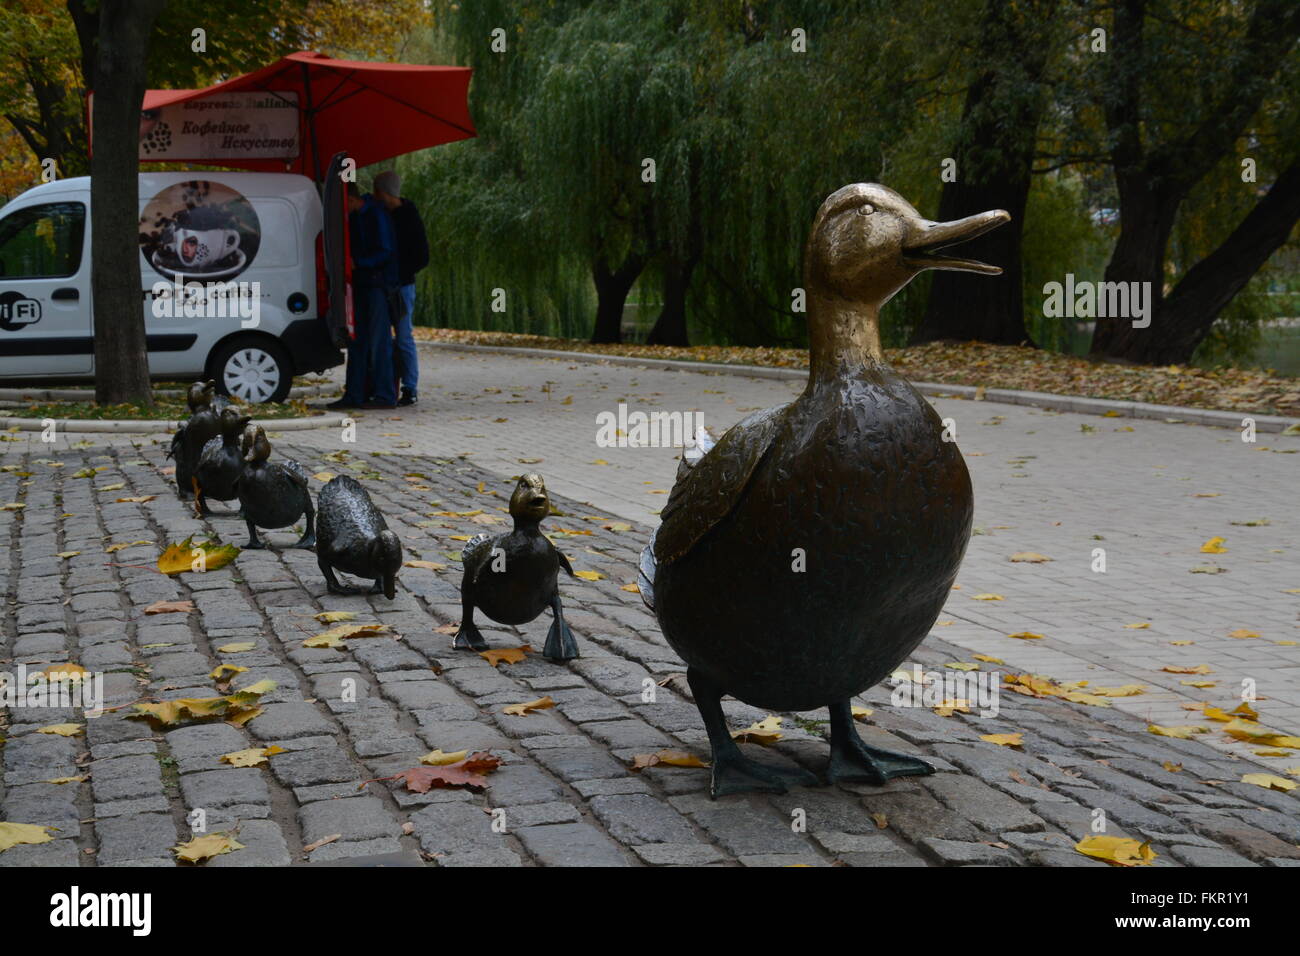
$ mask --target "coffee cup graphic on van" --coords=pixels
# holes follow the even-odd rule
[[[252,264],[261,240],[260,224],[251,204],[244,196],[223,184],[206,180],[193,180],[172,185],[158,194],[145,206],[140,219],[140,241],[142,253],[149,265],[168,280],[230,281]]]

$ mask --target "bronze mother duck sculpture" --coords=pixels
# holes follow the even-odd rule
[[[241,448],[243,430],[253,420],[232,406],[222,408],[219,417],[220,436],[209,439],[204,446],[195,466],[192,479],[196,495],[196,510],[200,516],[215,515],[207,506],[208,497],[227,502],[238,498],[238,483],[245,468]],[[219,516],[234,516],[233,511]]]
[[[347,475],[333,477],[324,487],[317,498],[316,551],[319,566],[331,594],[366,593],[344,588],[337,579],[334,569],[374,581],[369,593],[382,593],[390,600],[394,599],[397,573],[402,564],[402,547],[396,534],[389,529],[383,516],[359,482]]]
[[[244,469],[237,486],[237,492],[250,537],[246,549],[258,549],[266,547],[257,534],[257,527],[272,529],[289,527],[305,515],[306,527],[301,537],[291,548],[310,549],[315,546],[315,511],[308,488],[308,475],[297,461],[290,459],[280,462],[268,462],[272,446],[262,426],[250,426],[245,430],[242,442]]]
[[[563,616],[558,585],[559,570],[563,568],[570,576],[575,576],[569,561],[540,530],[540,523],[550,512],[550,503],[542,477],[532,472],[521,477],[511,498],[509,510],[514,522],[514,531],[493,537],[485,533],[474,536],[463,549],[462,618],[452,645],[456,648],[483,651],[489,646],[472,620],[476,606],[495,622],[511,625],[525,624],[537,618],[549,606],[554,617],[542,652],[546,659],[557,662],[578,658],[577,644]]]
[[[968,472],[955,443],[943,440],[941,418],[923,397],[884,362],[878,327],[878,309],[920,272],[931,268],[999,275],[998,267],[944,255],[940,249],[983,234],[1011,218],[1000,209],[941,224],[926,220],[899,194],[878,184],[853,184],[828,196],[814,219],[804,258],[811,368],[806,388],[794,402],[755,413],[735,425],[691,466],[686,457],[654,535],[641,557],[640,588],[666,639],[688,665],[688,680],[713,749],[712,796],[749,790],[781,792],[791,785],[815,782],[805,770],[780,770],[745,758],[728,732],[720,701],[724,693],[773,712],[830,708],[830,781],[882,783],[896,776],[933,773],[933,767],[915,757],[865,745],[854,727],[850,698],[886,678],[927,635],[947,598],[970,537],[973,501]]]

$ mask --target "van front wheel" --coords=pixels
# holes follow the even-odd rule
[[[272,340],[259,338],[252,340],[234,340],[221,346],[214,355],[211,368],[220,392],[247,404],[284,402],[292,386],[292,366],[285,350]]]

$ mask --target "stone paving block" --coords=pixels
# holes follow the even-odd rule
[[[588,824],[582,823],[559,824],[531,827],[518,831],[516,835],[528,853],[542,866],[581,867],[616,867],[633,865],[620,851],[617,844]]]
[[[693,819],[709,836],[734,856],[759,855],[774,853],[804,854],[811,844],[808,836],[792,832],[790,822],[771,810],[759,810],[754,807],[737,803],[721,809],[704,810],[694,814]]]
[[[359,796],[345,799],[319,801],[299,808],[298,815],[304,843],[309,844],[336,833],[340,834],[343,842],[400,836],[401,828],[380,799],[372,796]]]
[[[966,866],[970,865],[995,866],[1011,866],[1017,864],[1017,857],[1010,851],[983,843],[958,841],[930,838],[920,840],[920,846],[935,861],[947,866]]]
[[[270,794],[262,769],[257,768],[231,768],[199,772],[182,776],[180,781],[181,791],[187,807],[213,809],[239,804],[269,804]]]
[[[148,813],[123,816],[98,821],[95,827],[99,850],[95,861],[100,865],[118,864],[133,861],[172,858],[170,848],[178,843],[177,833],[170,815]]]
[[[288,866],[292,860],[281,829],[276,823],[268,820],[247,820],[240,823],[238,832],[235,838],[245,848],[208,859],[204,866],[210,868],[249,867],[256,866]]]
[[[9,867],[19,868],[36,867],[79,867],[82,856],[74,840],[68,839],[57,839],[49,843],[41,844],[18,845],[0,855],[0,868]]]
[[[512,807],[504,810],[504,819],[507,832],[520,828],[541,825],[574,822],[579,820],[581,816],[577,809],[570,804],[562,802],[552,802]]]
[[[629,775],[627,768],[601,749],[593,747],[577,748],[542,749],[533,751],[534,758],[547,769],[567,783],[594,779],[623,777]]]
[[[562,801],[565,796],[563,789],[550,777],[533,766],[527,764],[504,765],[488,776],[487,793],[492,804],[496,806],[518,806]]]
[[[431,805],[412,814],[409,819],[422,850],[429,854],[458,854],[471,851],[509,850],[507,835],[492,831],[492,818],[479,807],[460,802]]]
[[[333,733],[337,731],[336,725],[317,710],[313,705],[302,702],[269,704],[265,706],[262,714],[254,718],[246,725],[259,739],[264,741]]]
[[[1260,865],[1232,851],[1218,847],[1174,846],[1169,848],[1169,856],[1188,866],[1225,867],[1252,867]]]
[[[979,830],[964,817],[945,807],[926,791],[900,793],[885,793],[868,796],[862,800],[868,816],[879,813],[885,815],[889,829],[901,835],[910,842],[917,843],[927,837],[963,842],[979,840]]]
[[[625,845],[638,846],[655,843],[695,843],[700,842],[688,820],[676,811],[650,795],[643,794],[596,795],[589,800],[589,807],[612,837]]]
[[[268,760],[272,772],[283,785],[289,787],[302,787],[320,784],[359,781],[363,778],[361,772],[344,753],[335,748],[322,748],[274,755]]]
[[[976,779],[958,774],[937,774],[921,781],[922,785],[950,809],[959,813],[989,832],[998,833],[1005,831],[1035,831],[1044,829],[1044,821],[1018,802]]]
[[[702,843],[687,844],[683,843],[659,843],[632,847],[633,852],[645,863],[654,866],[702,866],[725,861],[727,857],[715,847]]]
[[[158,758],[151,755],[116,757],[110,760],[92,761],[89,765],[93,795],[98,802],[105,802],[152,795],[162,792],[162,780]]]

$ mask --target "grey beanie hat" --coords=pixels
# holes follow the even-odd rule
[[[381,172],[374,178],[373,190],[383,192],[396,198],[400,198],[401,178],[397,172],[389,170]]]

